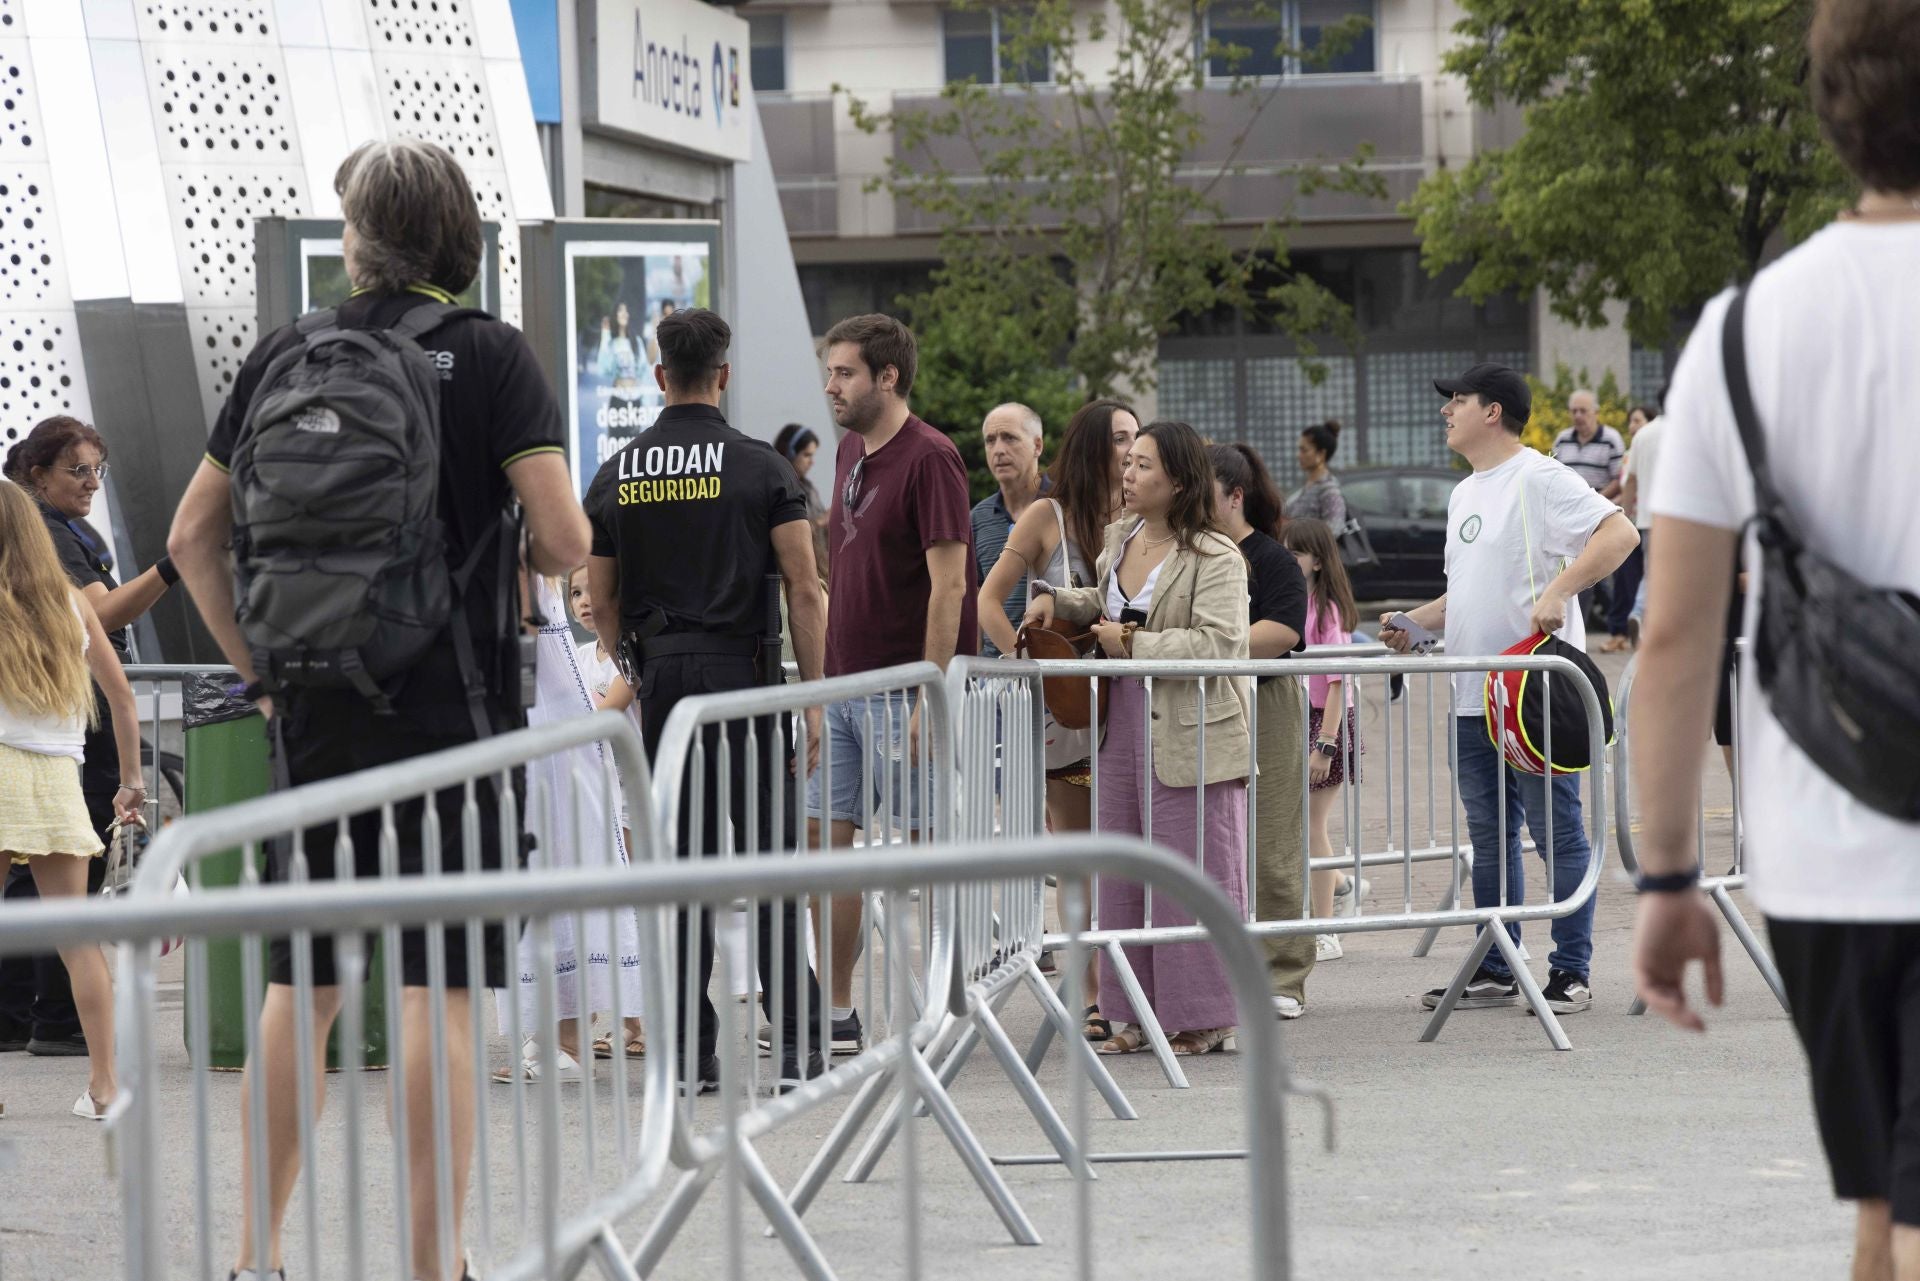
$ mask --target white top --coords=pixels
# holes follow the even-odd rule
[[[1125,559],[1128,546],[1144,527],[1144,521],[1125,537],[1119,558],[1115,562],[1110,573],[1106,609],[1107,618],[1111,621],[1119,621],[1123,610],[1130,608],[1140,611],[1143,615],[1150,612],[1159,574],[1170,556],[1152,568],[1139,592],[1130,599],[1123,594],[1119,586],[1119,568]]]
[[[1445,627],[1446,652],[1450,657],[1496,656],[1533,633],[1529,618],[1538,595],[1585,546],[1600,523],[1618,510],[1570,467],[1524,446],[1513,458],[1485,472],[1474,472],[1455,486],[1449,502],[1445,565],[1447,588]],[[1456,712],[1466,717],[1483,714],[1485,673],[1461,673],[1453,676]],[[1577,606],[1570,606],[1559,638],[1584,650],[1584,624]]]
[[[1644,532],[1650,530],[1653,517],[1651,501],[1661,445],[1664,437],[1664,417],[1656,417],[1648,422],[1634,435],[1622,475],[1623,480],[1629,475],[1636,478],[1636,505],[1634,517],[1637,528]]]
[[[598,640],[589,640],[577,647],[577,660],[580,671],[587,684],[589,691],[596,700],[604,700],[618,674],[615,660],[610,656],[600,657]]]
[[[28,716],[0,699],[0,744],[35,754],[70,758],[76,761],[84,761],[85,713],[63,717]],[[82,621],[82,654],[88,651],[90,638],[77,606],[73,606],[75,616]]]
[[[1756,276],[1747,305],[1746,334],[1750,382],[1775,484],[1812,548],[1872,585],[1920,593],[1920,523],[1913,520],[1913,482],[1920,473],[1920,433],[1906,427],[1920,398],[1920,362],[1913,358],[1913,337],[1920,332],[1920,225],[1840,222],[1825,229]],[[1807,758],[1770,716],[1756,679],[1742,682],[1739,728],[1744,831],[1755,902],[1767,915],[1793,919],[1910,921],[1920,919],[1920,827],[1880,815],[1855,801]],[[1664,416],[1670,425],[1654,502],[1656,513],[1722,528],[1739,528],[1753,511],[1752,484],[1726,392],[1720,356],[1726,295],[1708,303],[1678,365]],[[1747,596],[1746,635],[1751,636],[1765,587],[1757,578]],[[1747,566],[1758,572],[1756,550],[1749,544]]]

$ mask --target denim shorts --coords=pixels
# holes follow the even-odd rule
[[[918,690],[865,696],[829,704],[824,710],[820,762],[808,780],[808,816],[823,818],[822,793],[830,766],[831,818],[865,828],[869,814],[890,818],[898,825],[914,831],[921,829],[921,791],[931,787],[925,750],[919,770],[908,766],[905,731],[917,699]]]

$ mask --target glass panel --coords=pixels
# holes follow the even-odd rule
[[[785,14],[750,13],[747,18],[750,29],[750,70],[753,88],[759,92],[783,92],[787,89],[785,47],[786,41]]]
[[[1369,411],[1367,461],[1377,465],[1449,467],[1452,456],[1445,443],[1444,421],[1439,414],[1443,401],[1433,388],[1433,378],[1461,371],[1476,362],[1471,350],[1434,350],[1430,351],[1369,353],[1366,366]]]
[[[1392,514],[1392,484],[1389,476],[1360,473],[1341,472],[1339,477],[1342,496],[1349,510],[1363,516],[1379,516]]]
[[[1412,519],[1445,519],[1451,494],[1458,481],[1465,473],[1450,477],[1411,475],[1401,477],[1401,494],[1407,514]]]
[[[986,10],[949,10],[943,11],[943,23],[946,82],[951,83],[972,79],[983,84],[995,83],[994,59],[993,14]]]
[[[1261,357],[1247,360],[1247,411],[1244,433],[1239,438],[1256,447],[1282,494],[1297,489],[1303,481],[1298,468],[1296,444],[1303,428],[1330,418],[1349,424],[1353,419],[1355,403],[1355,359],[1347,356],[1322,356],[1315,361],[1326,370],[1324,380],[1316,386],[1309,381],[1303,362],[1295,358]]]
[[[1004,84],[1030,83],[1043,84],[1052,82],[1050,49],[1044,46],[1034,50],[1024,63],[1018,60],[1013,49],[1014,40],[1027,33],[1032,15],[1001,10],[996,13],[1000,82]]]
[[[1299,17],[1299,44],[1304,53],[1310,55],[1319,48],[1324,33],[1336,29],[1341,37],[1341,51],[1323,57],[1303,56],[1299,67],[1303,73],[1325,73],[1370,74],[1376,70],[1376,18],[1373,0],[1296,0]],[[1364,25],[1352,23],[1358,30],[1350,32],[1347,24],[1355,18],[1366,19]]]
[[[1231,58],[1219,52],[1209,58],[1209,74],[1214,77],[1249,76],[1267,77],[1284,75],[1286,71],[1286,34],[1278,0],[1263,5],[1237,4],[1215,4],[1207,12],[1207,32],[1212,41],[1244,51],[1242,56]]]
[[[1630,374],[1631,396],[1634,404],[1654,404],[1667,378],[1666,357],[1664,350],[1634,346],[1630,353]]]
[[[1239,439],[1240,425],[1235,389],[1235,362],[1230,358],[1165,361],[1161,364],[1159,382],[1159,410],[1163,418],[1187,422],[1203,435],[1223,442]]]
[[[1444,336],[1457,341],[1460,334],[1471,333],[1476,326],[1475,310],[1470,301],[1454,292],[1466,275],[1466,267],[1450,269],[1437,278],[1429,275],[1418,261],[1418,250],[1410,248],[1361,251],[1356,256],[1357,291],[1356,313],[1364,332]]]

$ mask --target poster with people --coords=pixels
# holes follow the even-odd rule
[[[664,403],[652,371],[658,359],[657,325],[677,309],[711,306],[710,247],[706,242],[633,242],[572,242],[566,246],[569,393],[572,451],[578,488],[583,494],[602,462],[654,422]]]

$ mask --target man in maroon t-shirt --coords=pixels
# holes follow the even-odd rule
[[[971,545],[971,508],[966,469],[952,441],[911,413],[907,400],[917,364],[915,336],[904,324],[882,314],[842,320],[827,334],[828,394],[836,422],[847,431],[837,451],[829,531],[832,573],[825,665],[829,678],[928,659],[944,668],[956,652],[973,653],[977,649],[976,576]],[[919,709],[911,697],[895,694],[848,700],[826,708],[822,758],[809,787],[810,836],[818,848],[821,821],[830,818],[830,844],[846,847],[871,812],[879,823],[919,831],[918,741]],[[860,895],[834,897],[831,946],[834,1054],[858,1053],[865,1035],[852,1002],[852,973],[863,923]],[[830,763],[832,787],[823,807],[822,780]]]

